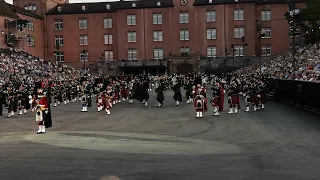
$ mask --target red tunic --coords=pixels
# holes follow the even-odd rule
[[[41,97],[39,101],[38,102],[38,103],[40,106],[45,108],[46,110],[48,108],[48,104],[47,97],[43,96],[45,97]]]

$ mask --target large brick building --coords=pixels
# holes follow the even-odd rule
[[[35,22],[36,33],[32,34],[36,49],[28,48],[31,53],[53,61],[62,62],[79,67],[88,64],[104,61],[108,61],[108,71],[110,64],[120,66],[123,70],[135,67],[143,68],[148,67],[166,68],[170,72],[180,72],[193,70],[198,71],[204,66],[219,67],[223,61],[225,67],[227,57],[232,56],[234,66],[236,57],[242,57],[236,59],[236,64],[245,64],[245,58],[249,57],[253,59],[257,56],[271,56],[283,53],[289,49],[290,38],[288,34],[289,26],[283,14],[288,11],[287,0],[150,0],[71,4],[63,0],[14,0],[14,6],[10,7],[21,13],[21,8],[31,11],[34,16],[21,14],[20,19],[28,18]],[[297,11],[304,6],[303,1],[296,1]],[[261,31],[266,35],[260,40],[257,26],[261,26]]]

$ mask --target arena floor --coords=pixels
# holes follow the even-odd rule
[[[202,119],[196,119],[192,105],[183,104],[179,107],[175,107],[172,97],[172,91],[167,91],[164,107],[158,108],[154,92],[150,93],[149,107],[145,107],[140,103],[136,102],[132,104],[122,103],[113,107],[111,117],[102,112],[98,113],[95,106],[89,109],[89,113],[80,113],[81,108],[79,103],[72,103],[52,108],[53,127],[47,130],[47,134],[41,135],[34,134],[37,129],[35,119],[31,113],[11,118],[0,117],[0,180],[96,180],[111,175],[117,176],[125,180],[314,180],[320,180],[320,116],[281,103],[269,102],[263,111],[244,113],[243,109],[236,115],[230,115],[226,114],[227,109],[217,117],[212,117],[212,106]]]

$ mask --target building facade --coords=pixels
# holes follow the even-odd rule
[[[289,49],[290,38],[288,34],[289,26],[284,16],[288,9],[287,0],[224,0],[220,1],[214,0],[149,0],[70,4],[66,1],[60,0],[52,0],[47,2],[31,0],[14,0],[15,5],[29,10],[39,15],[48,11],[43,19],[43,51],[44,57],[50,60],[60,62],[79,67],[107,60],[108,65],[115,64],[124,68],[147,66],[165,67],[168,71],[176,72],[181,64],[190,64],[188,71],[199,71],[203,59],[208,59],[209,65],[226,64],[225,59],[232,56],[234,65],[235,57],[243,59],[243,66],[246,57],[256,57],[261,55],[267,57],[283,53]],[[297,11],[304,6],[303,1],[296,2]],[[263,38],[259,38],[260,33],[264,34]]]

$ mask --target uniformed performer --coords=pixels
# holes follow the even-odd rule
[[[43,134],[46,132],[46,128],[48,128],[52,127],[52,124],[51,115],[49,112],[50,108],[49,103],[50,105],[50,99],[49,101],[50,96],[46,96],[49,95],[48,92],[45,92],[43,82],[37,82],[36,85],[37,92],[36,93],[36,121],[38,124],[39,130],[35,133],[39,134]]]
[[[182,100],[181,87],[180,80],[178,77],[177,80],[174,84],[173,82],[173,86],[172,88],[174,92],[173,99],[174,99],[176,103],[175,105],[178,106],[179,106],[179,105]]]
[[[199,118],[203,118],[203,114],[206,110],[207,112],[207,106],[206,93],[206,89],[201,86],[202,83],[201,78],[197,78],[195,81],[196,86],[194,88],[193,92],[195,93],[194,96],[194,106],[196,110],[196,117]]]
[[[164,92],[165,88],[164,81],[162,78],[159,82],[159,84],[157,88],[156,89],[157,96],[157,100],[159,104],[158,103],[158,107],[161,107],[163,104],[165,98],[164,97]]]
[[[222,100],[220,94],[220,88],[217,83],[216,83],[212,85],[212,100],[210,102],[213,107],[213,116],[219,116],[220,102]]]

